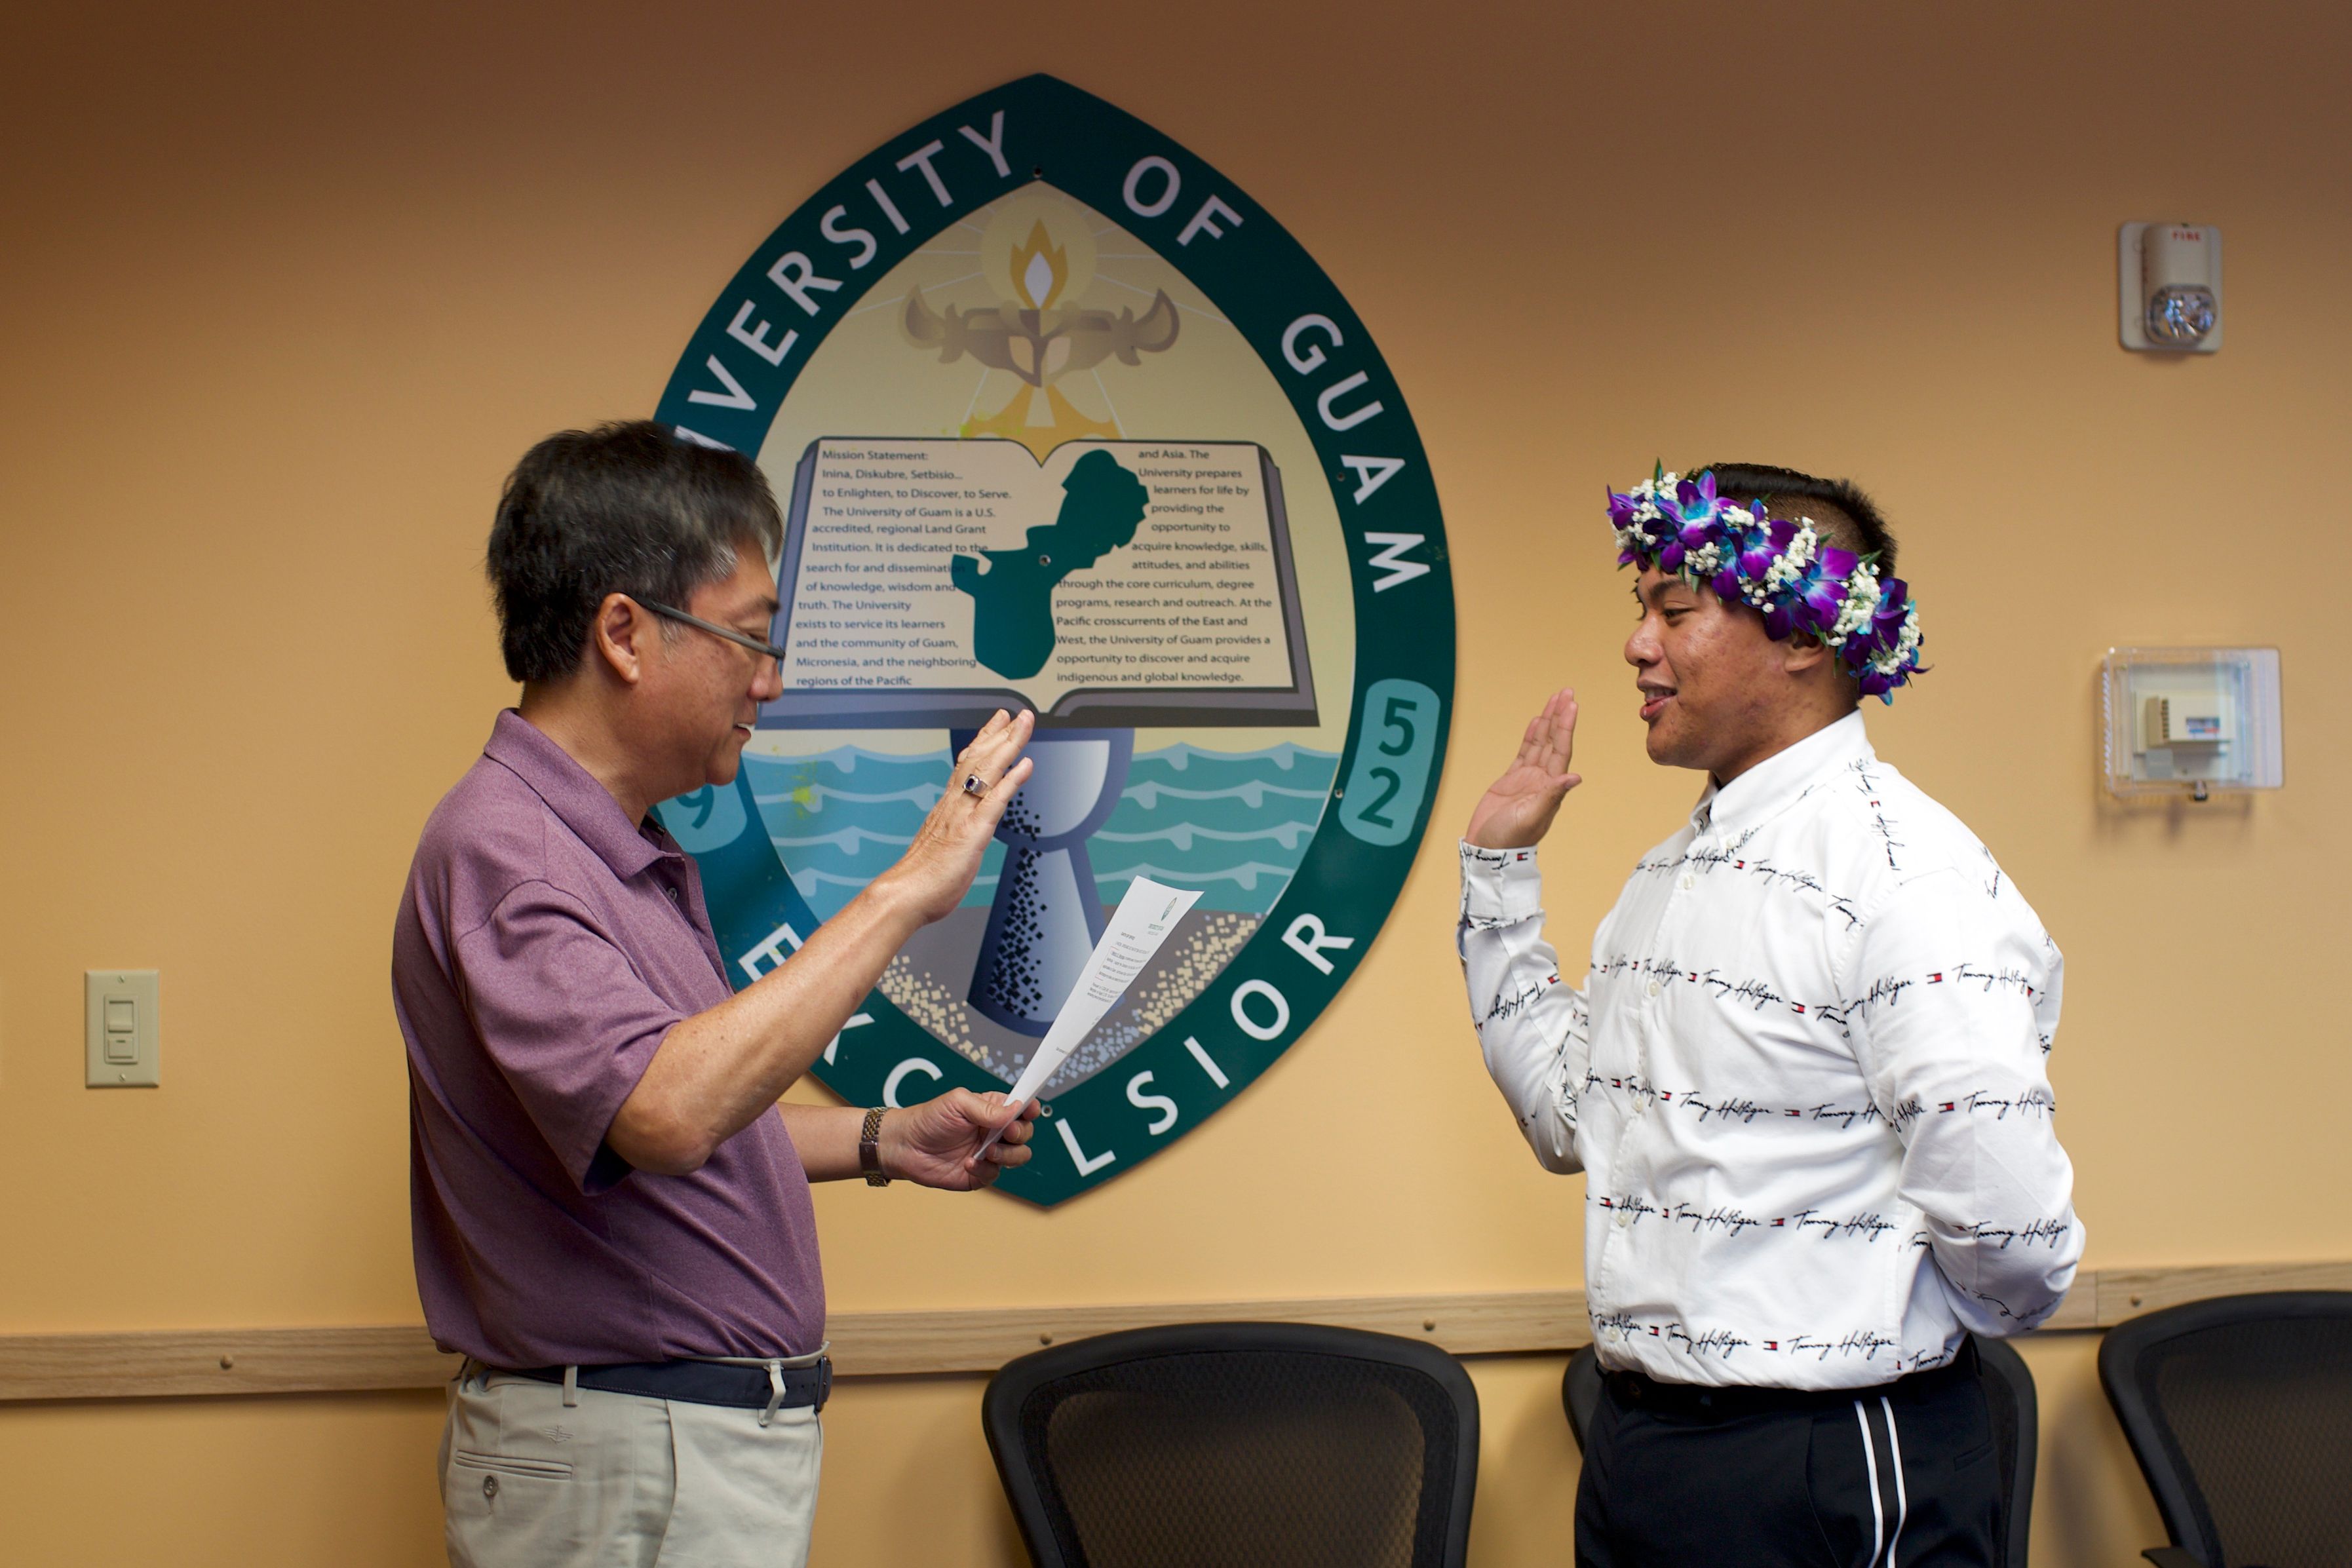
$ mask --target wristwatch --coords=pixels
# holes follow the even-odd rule
[[[858,1146],[859,1166],[868,1185],[874,1186],[887,1186],[892,1178],[884,1172],[879,1153],[879,1137],[886,1109],[876,1106],[866,1112],[861,1131]]]

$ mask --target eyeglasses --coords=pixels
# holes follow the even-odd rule
[[[775,661],[780,671],[787,654],[787,649],[700,618],[671,606],[649,600],[636,598],[635,601],[653,613],[697,628]]]

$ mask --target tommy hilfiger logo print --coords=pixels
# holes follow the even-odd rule
[[[1849,896],[1830,891],[1811,872],[1782,868],[1768,859],[1744,859],[1739,845],[1705,851],[1688,851],[1670,860],[1662,858],[1636,862],[1636,873],[1668,874],[1690,866],[1702,874],[1721,871],[1759,878],[1772,887],[1812,894],[1846,920],[1848,930],[1864,924]]]
[[[1726,1361],[1738,1349],[1750,1345],[1753,1342],[1727,1329],[1714,1329],[1693,1334],[1678,1322],[1666,1325],[1663,1336],[1655,1327],[1650,1331],[1652,1335],[1664,1338],[1685,1354],[1697,1356],[1719,1354]]]
[[[1709,1102],[1696,1094],[1685,1092],[1678,1098],[1671,1092],[1661,1092],[1662,1101],[1697,1111],[1699,1122],[1705,1123],[1713,1118],[1739,1122],[1743,1125],[1750,1124],[1759,1117],[1783,1113],[1747,1098]]]
[[[2013,1112],[2021,1115],[2051,1115],[2055,1110],[2054,1097],[2046,1092],[2035,1089],[2012,1096],[1996,1096],[1981,1091],[1972,1092],[1961,1100],[1942,1102],[1937,1105],[1940,1113],[1992,1111],[1997,1120],[2005,1118]]]
[[[1806,1209],[1792,1217],[1795,1229],[1800,1233],[1817,1228],[1822,1240],[1857,1236],[1873,1244],[1883,1235],[1898,1228],[1877,1213],[1857,1215],[1840,1220],[1822,1217],[1817,1210]]]
[[[1834,1341],[1800,1334],[1789,1339],[1782,1347],[1790,1354],[1811,1354],[1825,1362],[1832,1354],[1862,1356],[1865,1360],[1876,1359],[1880,1352],[1895,1349],[1898,1342],[1890,1337],[1864,1330],[1849,1332]]]
[[[1881,796],[1881,785],[1874,770],[1874,758],[1856,758],[1849,765],[1856,784],[1865,800],[1874,831],[1879,839],[1889,869],[1900,872],[1898,852],[1906,846],[1895,835],[1895,828],[1885,814]]]
[[[1602,1195],[1591,1200],[1622,1224],[1635,1227],[1652,1216],[1667,1224],[1689,1224],[1694,1233],[1711,1231],[1736,1239],[1751,1229],[1764,1235],[1775,1231],[1824,1242],[1858,1239],[1870,1245],[1899,1228],[1878,1212],[1857,1213],[1842,1218],[1830,1217],[1812,1207],[1766,1219],[1751,1216],[1739,1209],[1718,1207],[1703,1210],[1687,1203],[1661,1207],[1637,1194]]]
[[[1584,1092],[1603,1088],[1669,1107],[1692,1111],[1700,1124],[1720,1121],[1752,1126],[1760,1121],[1770,1124],[1833,1124],[1843,1133],[1886,1121],[1898,1132],[1906,1132],[1930,1109],[1915,1095],[1903,1101],[1890,1117],[1873,1102],[1855,1106],[1825,1102],[1804,1107],[1773,1106],[1747,1097],[1715,1099],[1702,1090],[1664,1088],[1640,1074],[1604,1076],[1587,1069],[1580,1087]],[[2013,1114],[2048,1116],[2055,1113],[2054,1095],[2036,1088],[2005,1095],[1981,1090],[1933,1104],[1935,1114],[1991,1113],[1997,1121]]]
[[[1885,1357],[1906,1371],[1940,1364],[1950,1358],[1951,1351],[1940,1348],[1906,1356],[1897,1355],[1898,1343],[1891,1337],[1866,1330],[1847,1331],[1833,1337],[1801,1333],[1775,1337],[1752,1337],[1727,1327],[1697,1328],[1675,1318],[1645,1322],[1628,1312],[1595,1312],[1591,1320],[1597,1333],[1606,1339],[1612,1331],[1622,1339],[1647,1339],[1665,1344],[1693,1358],[1707,1357],[1729,1362],[1739,1349],[1751,1348],[1780,1355],[1809,1357],[1825,1363],[1834,1356],[1875,1361]]]
[[[1801,1015],[1808,1011],[1805,1004],[1790,1002],[1760,979],[1744,979],[1735,983],[1723,977],[1718,970],[1708,970],[1704,976],[1693,975],[1691,978],[1712,991],[1722,1001],[1748,1006],[1759,1013],[1767,1005],[1787,1002],[1792,1011]]]
[[[2072,1228],[2063,1221],[2044,1218],[2034,1220],[2021,1227],[2005,1227],[1988,1222],[1980,1222],[1967,1228],[1980,1242],[1993,1242],[2005,1250],[2012,1241],[2026,1245],[2043,1244],[2054,1249]]]
[[[1547,991],[1559,984],[1559,977],[1556,973],[1543,979],[1522,987],[1517,990],[1497,997],[1490,1007],[1484,1020],[1489,1022],[1514,1017],[1541,998]]]
[[[1979,984],[1988,995],[1997,989],[2005,989],[2016,992],[2030,999],[2038,994],[2024,972],[2011,968],[1994,970],[1981,969],[1964,962],[1950,974],[1954,982]]]
[[[1783,995],[1764,978],[1733,978],[1717,967],[1696,972],[1682,966],[1671,956],[1651,957],[1617,953],[1597,962],[1591,972],[1595,979],[1648,976],[1663,988],[1681,984],[1698,988],[1723,1004],[1759,1012],[1772,1007],[1785,1008],[1790,1014],[1819,1021],[1843,1033],[1853,1020],[1874,1008],[1897,1009],[1907,992],[1948,985],[1973,988],[1987,995],[2004,991],[2035,1002],[2042,994],[2025,973],[2011,967],[1986,967],[1968,960],[1911,976],[1881,976],[1859,996],[1844,1001],[1802,1001]],[[2049,1037],[2037,1033],[2046,1052]]]

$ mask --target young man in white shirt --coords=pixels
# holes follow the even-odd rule
[[[1990,852],[1960,822],[1872,753],[1858,706],[1865,695],[1888,699],[1918,669],[1919,622],[1877,510],[1853,486],[1762,465],[1724,465],[1684,480],[1664,473],[1611,501],[1622,564],[1638,567],[1639,621],[1627,643],[1652,760],[1708,776],[1687,823],[1640,862],[1595,938],[1584,987],[1570,988],[1543,935],[1536,852],[1567,793],[1578,704],[1565,689],[1528,725],[1517,757],[1475,808],[1463,848],[1462,959],[1487,1066],[1542,1165],[1588,1176],[1585,1280],[1607,1391],[1588,1438],[1576,1517],[1580,1565],[2000,1563],[2003,1524],[1992,1434],[1969,1333],[2000,1336],[2034,1327],[2062,1301],[2083,1249],[2044,1062],[2059,1017],[2061,955]]]

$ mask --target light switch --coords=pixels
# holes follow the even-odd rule
[[[93,970],[85,972],[86,1023],[86,1084],[90,1087],[160,1086],[159,973],[154,970]]]

